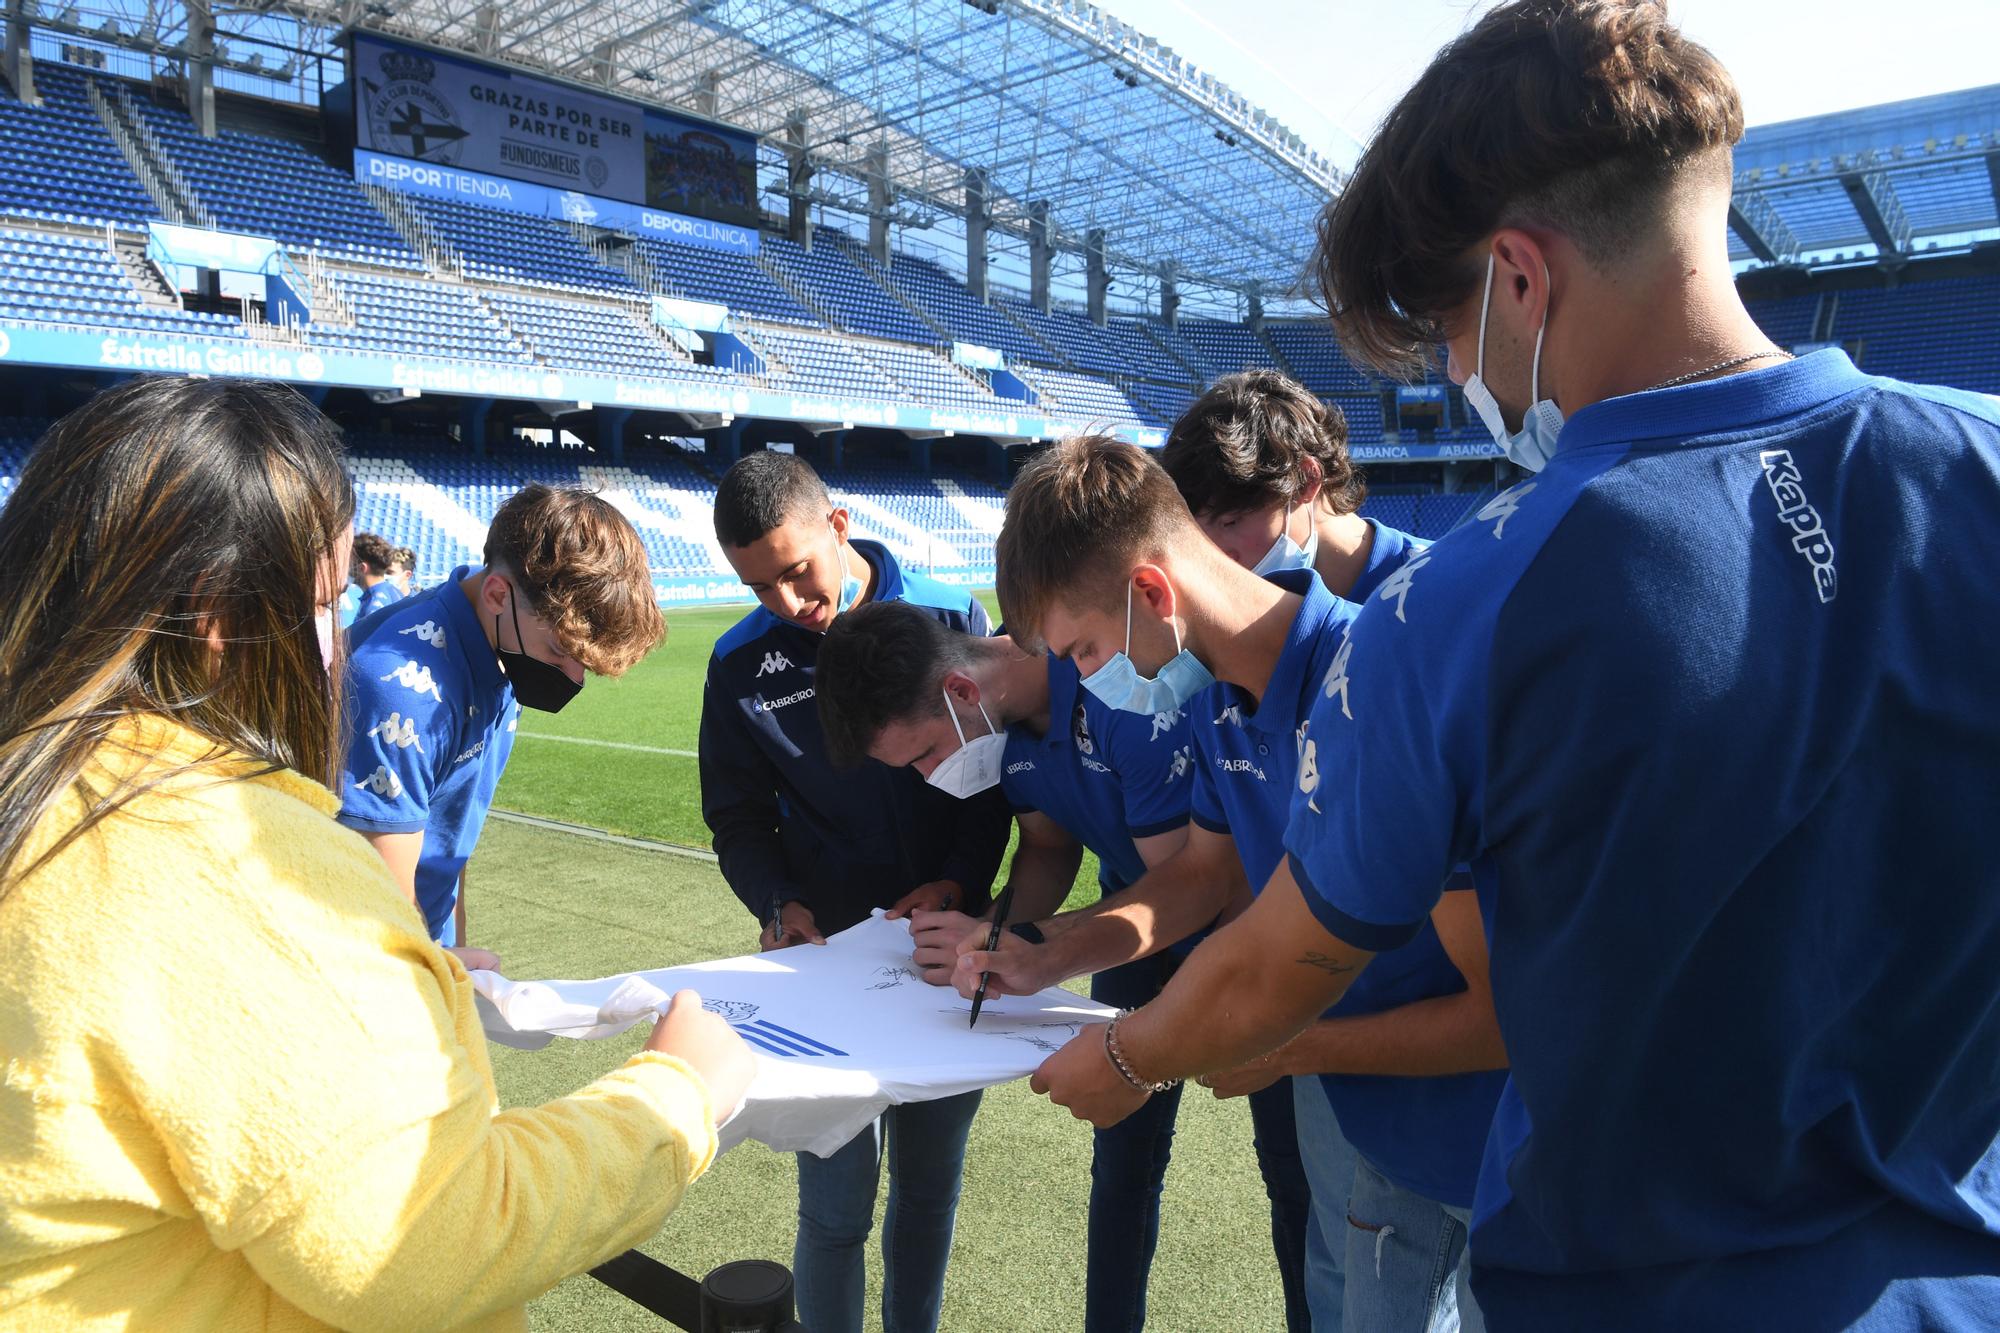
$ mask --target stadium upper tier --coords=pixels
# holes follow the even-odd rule
[[[460,564],[477,564],[488,526],[501,502],[529,481],[596,488],[630,519],[645,545],[651,570],[665,589],[672,580],[699,579],[736,583],[712,529],[716,479],[691,440],[689,450],[660,449],[615,466],[582,449],[523,448],[477,457],[449,437],[352,432],[348,465],[356,486],[356,529],[375,532],[416,552],[416,580],[435,583]],[[991,583],[994,542],[1004,514],[1005,493],[976,476],[869,461],[824,474],[837,502],[848,508],[856,535],[885,543],[908,567],[962,584]],[[1483,490],[1448,494],[1384,494],[1371,497],[1363,511],[1393,525],[1434,539],[1494,493]],[[0,417],[0,504],[11,495],[16,478],[48,421]]]
[[[1356,445],[1381,444],[1397,407],[1391,389],[1347,360],[1321,321],[1113,318],[1102,328],[1060,308],[1045,313],[1005,293],[983,302],[938,262],[901,253],[882,266],[845,232],[822,226],[808,248],[767,234],[753,256],[363,188],[309,144],[237,128],[204,140],[183,109],[151,86],[42,60],[36,67],[42,106],[26,106],[0,85],[0,148],[11,169],[0,175],[0,320],[214,343],[217,338],[418,362],[429,359],[788,394],[803,402],[878,402],[999,416],[1024,411],[1065,423],[1160,431],[1215,377],[1254,365],[1280,368],[1344,411]],[[1987,336],[1964,337],[1968,319],[1989,330],[2000,311],[2000,278],[1968,277],[1885,290],[1819,292],[1752,303],[1778,343],[1844,342],[1865,368],[2000,393],[2000,359]],[[145,257],[141,227],[161,217],[275,237],[312,280],[316,318],[292,333],[255,327],[233,313],[189,311]],[[733,311],[737,341],[703,356],[657,324],[650,299],[657,294],[713,302]],[[1486,439],[1454,390],[1437,441],[1479,445]],[[974,343],[1005,355],[1006,377],[954,363],[950,344]]]

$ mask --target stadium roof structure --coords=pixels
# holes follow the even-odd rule
[[[241,0],[225,16],[289,18],[324,40],[352,26],[557,76],[637,101],[690,111],[753,131],[773,149],[803,146],[813,169],[808,199],[859,214],[870,210],[870,175],[884,175],[895,222],[919,225],[964,213],[967,171],[983,172],[993,232],[1029,240],[1032,204],[1045,201],[1056,251],[1083,252],[1090,231],[1102,229],[1108,264],[1201,286],[1284,295],[1305,266],[1316,212],[1341,184],[1335,164],[1257,106],[1143,32],[1078,0]]]
[[[1895,264],[1920,252],[1963,248],[2000,235],[2000,84],[1751,128],[1738,148],[1732,207],[1732,260],[1753,264],[1814,266],[1845,261]]]

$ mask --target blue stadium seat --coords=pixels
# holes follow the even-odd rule
[[[85,78],[109,79],[54,62],[36,61],[35,86],[43,105],[37,108],[24,104],[0,82],[0,212],[45,221],[140,226],[161,216],[88,101]]]

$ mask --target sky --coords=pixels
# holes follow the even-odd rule
[[[1269,111],[1343,167],[1440,46],[1491,5],[1485,0],[1097,0],[1099,6],[1160,40]],[[2000,81],[1992,53],[2000,47],[2000,3],[1995,0],[1906,0],[1892,9],[1876,0],[1701,0],[1676,0],[1669,10],[1684,30],[1710,48],[1735,75],[1750,124],[1755,125]]]

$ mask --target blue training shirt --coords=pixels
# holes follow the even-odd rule
[[[1835,350],[1769,369],[1595,404],[1567,423],[1548,469],[1497,497],[1366,605],[1328,677],[1311,729],[1318,748],[1317,808],[1298,807],[1287,841],[1306,900],[1332,933],[1365,950],[1395,949],[1420,929],[1447,870],[1470,860],[1488,910],[1494,989],[1513,1069],[1486,1150],[1471,1244],[1481,1304],[1494,1327],[1991,1327],[2000,1311],[2000,863],[1991,844],[2000,798],[2000,408],[1982,396],[1867,377]]]
[[[416,875],[418,906],[434,939],[443,939],[457,900],[459,878],[474,849],[513,743],[518,706],[472,606],[459,587],[470,567],[458,567],[444,584],[392,603],[355,623],[348,634],[348,745],[343,766],[341,824],[368,833],[425,833]]]
[[[1354,606],[1425,558],[1426,545],[1408,534],[1377,524],[1368,562],[1346,601],[1332,595],[1310,570],[1275,574],[1270,580],[1305,596],[1261,701],[1237,686],[1218,682],[1195,699],[1194,730],[1197,776],[1192,817],[1199,826],[1233,837],[1254,892],[1261,892],[1284,855],[1284,835],[1309,739],[1308,717],[1354,613]],[[1459,1207],[1471,1207],[1482,1147],[1505,1074],[1484,1072],[1419,1079],[1370,1075],[1321,1075],[1329,1100],[1348,1140],[1389,1180],[1426,1198]],[[1325,1016],[1349,1018],[1466,990],[1465,981],[1445,951],[1427,914],[1407,943],[1375,961]],[[1470,888],[1461,876],[1452,886]]]
[[[718,639],[708,665],[698,744],[703,817],[711,829],[724,879],[761,922],[785,901],[803,902],[824,935],[843,929],[927,882],[946,878],[960,883],[974,902],[959,904],[967,911],[982,911],[1012,824],[1004,798],[998,789],[961,801],[930,785],[912,768],[891,769],[871,759],[853,768],[837,769],[826,756],[813,683],[822,636],[758,607]],[[903,600],[922,607],[954,630],[984,636],[990,627],[984,608],[971,594],[904,572],[884,546],[857,539],[851,543],[876,573],[871,600]]]
[[[1184,827],[1189,821],[1191,744],[1185,710],[1145,716],[1109,708],[1081,686],[1078,668],[1066,658],[1047,657],[1051,726],[1041,737],[1019,725],[1009,727],[1001,786],[1016,813],[1036,811],[1048,816],[1099,858],[1099,889],[1105,896],[1129,886],[1147,870],[1135,842]]]
[[[385,579],[370,587],[360,589],[356,604],[355,621],[362,620],[384,607],[405,599],[404,595],[392,581]]]

